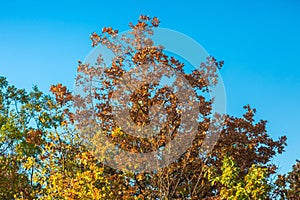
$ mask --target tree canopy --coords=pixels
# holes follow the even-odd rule
[[[98,56],[97,63],[78,63],[78,74],[76,81],[88,95],[75,94],[61,84],[51,85],[49,94],[44,94],[35,87],[30,93],[10,85],[4,77],[0,77],[0,168],[0,199],[270,199],[276,197],[283,199],[299,199],[299,162],[293,167],[293,171],[286,175],[279,175],[275,184],[270,181],[276,173],[277,167],[270,161],[278,154],[283,153],[286,142],[285,135],[277,139],[271,138],[266,129],[267,120],[255,120],[256,110],[248,105],[244,107],[245,111],[243,116],[218,115],[212,116],[213,99],[208,98],[209,87],[218,83],[217,69],[222,69],[224,63],[211,56],[196,69],[188,72],[185,63],[164,51],[163,46],[155,46],[151,38],[159,24],[158,18],[141,15],[136,24],[128,24],[131,30],[121,37],[122,42],[117,39],[118,31],[110,27],[103,28],[101,34],[93,33],[91,39],[93,46],[104,45],[115,53],[109,66],[104,63],[102,55]],[[112,100],[122,101],[113,95],[120,90],[117,85],[123,81],[127,71],[131,72],[133,82],[141,82],[134,75],[144,70],[148,73],[155,73],[157,80],[166,75],[172,77],[171,70],[181,75],[190,86],[195,95],[196,115],[188,115],[191,121],[196,119],[198,127],[191,145],[170,164],[152,171],[139,170],[145,166],[135,164],[120,151],[111,154],[107,157],[103,157],[105,149],[96,145],[92,152],[83,138],[87,137],[92,144],[99,142],[98,138],[106,138],[110,143],[127,152],[144,154],[165,147],[182,133],[179,125],[184,122],[182,110],[194,108],[189,105],[182,107],[173,87],[161,86],[156,82],[137,85],[133,91],[123,88],[122,92],[130,92],[128,117],[134,124],[117,124],[111,104]],[[211,125],[220,133],[220,138],[209,155],[201,156],[201,147]],[[128,131],[132,127],[145,127],[153,122],[165,121],[162,128],[149,137],[139,137]],[[159,116],[156,121],[152,116],[160,112],[162,107],[165,111],[165,116]],[[109,165],[112,161],[124,171]],[[155,105],[161,105],[155,109],[150,109]],[[98,81],[96,86],[90,83]],[[149,70],[149,66],[157,66]],[[218,118],[217,125],[214,117]],[[125,106],[121,102],[117,105]],[[138,170],[130,171],[134,167]],[[97,156],[98,152],[102,157]]]

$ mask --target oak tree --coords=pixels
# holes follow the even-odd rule
[[[161,44],[155,44],[152,37],[160,23],[158,18],[141,15],[136,24],[129,23],[130,31],[119,35],[118,30],[105,26],[100,33],[91,33],[92,46],[104,45],[114,53],[108,65],[103,55],[98,55],[97,63],[84,63],[79,61],[76,83],[85,93],[72,93],[61,83],[50,87],[52,95],[44,94],[35,87],[28,93],[9,85],[5,78],[0,78],[0,165],[0,198],[5,199],[227,199],[237,199],[242,198],[255,199],[270,198],[271,190],[267,182],[276,171],[276,166],[270,162],[274,156],[283,152],[286,144],[286,136],[281,137],[277,140],[271,138],[266,129],[267,120],[255,120],[255,110],[247,104],[243,116],[239,117],[221,114],[213,116],[213,99],[209,98],[210,88],[218,83],[217,70],[221,69],[224,63],[211,56],[196,69],[190,69],[184,60],[168,53]],[[148,172],[142,169],[149,167],[144,156],[138,164],[130,161],[132,157],[125,156],[127,151],[133,156],[157,151],[158,157],[162,156],[159,152],[167,148],[177,138],[185,134],[181,128],[182,124],[188,126],[195,121],[197,125],[193,139],[187,149],[169,164]],[[209,155],[202,156],[204,140],[208,135],[212,126],[221,136]],[[287,198],[292,199],[296,194],[298,181],[296,166],[294,171],[283,179],[284,183],[289,183],[291,190],[285,192]],[[175,94],[180,87],[191,89],[195,95],[191,103],[182,104],[181,98],[189,96],[188,92],[179,97]],[[112,101],[117,108],[123,109],[126,105],[128,112],[127,116],[119,115],[121,119],[130,119],[132,123],[124,123],[115,117],[117,111],[113,109]],[[136,128],[155,127],[146,131],[144,137],[138,136]],[[169,85],[162,85],[158,80],[166,78],[174,81]],[[184,83],[177,83],[174,74],[184,78]],[[129,83],[138,83],[126,85],[126,78],[130,78]],[[138,74],[148,81],[142,82]],[[183,143],[187,140],[183,137],[179,142]],[[147,77],[156,77],[150,82]],[[91,151],[89,144],[94,145]],[[118,151],[110,151],[112,147]]]

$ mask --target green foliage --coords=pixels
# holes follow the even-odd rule
[[[245,106],[246,111],[243,117],[219,116],[219,122],[216,126],[220,132],[220,138],[211,154],[204,159],[199,154],[210,125],[216,125],[211,117],[212,101],[201,95],[197,95],[199,106],[199,128],[189,149],[170,165],[156,171],[135,173],[117,170],[106,165],[102,162],[105,158],[96,159],[82,144],[79,131],[89,129],[89,122],[86,113],[95,113],[97,117],[91,121],[97,121],[102,129],[93,136],[104,134],[112,144],[116,144],[125,151],[140,153],[150,152],[163,147],[175,137],[180,126],[181,117],[176,96],[168,88],[155,89],[153,85],[146,85],[136,90],[130,99],[132,106],[130,114],[135,124],[143,126],[150,122],[149,109],[152,105],[163,103],[168,116],[165,128],[154,137],[148,138],[137,138],[126,132],[116,125],[109,104],[112,92],[107,90],[113,87],[126,71],[123,65],[136,66],[142,66],[146,63],[163,64],[183,75],[196,92],[208,92],[208,86],[216,83],[217,78],[216,67],[221,69],[223,62],[218,61],[213,57],[208,57],[206,63],[201,63],[200,69],[189,74],[184,72],[184,64],[172,57],[166,55],[162,46],[153,46],[152,38],[147,38],[159,24],[159,19],[141,15],[136,25],[130,23],[131,35],[127,38],[121,38],[131,47],[124,50],[114,38],[118,32],[110,27],[103,29],[101,34],[94,33],[90,36],[94,46],[102,44],[121,54],[114,58],[111,66],[102,72],[99,68],[101,64],[101,56],[97,67],[79,62],[78,71],[80,75],[75,80],[83,85],[101,73],[103,81],[97,89],[88,91],[96,92],[89,96],[97,98],[96,110],[84,110],[80,123],[84,129],[76,129],[79,123],[75,124],[75,114],[70,111],[76,102],[66,87],[59,84],[51,86],[52,95],[43,94],[36,86],[28,93],[9,84],[4,77],[0,78],[0,199],[188,199],[269,199],[271,189],[269,182],[271,173],[277,169],[268,164],[272,157],[283,152],[286,144],[286,137],[281,137],[277,140],[273,140],[266,132],[266,120],[255,122],[254,118],[255,110],[249,106]],[[278,193],[284,198],[296,199],[299,194],[299,165],[297,164],[292,172],[278,181],[280,188]],[[129,160],[124,160],[122,155],[116,155],[116,163],[137,166]],[[152,98],[150,94],[154,88],[158,93]],[[83,106],[92,99],[83,99]],[[96,139],[91,142],[99,143]],[[86,80],[84,74],[89,76]],[[216,80],[211,82],[206,80]]]
[[[252,166],[244,177],[241,177],[240,169],[231,157],[225,157],[222,162],[223,164],[221,168],[221,175],[211,169],[207,169],[207,174],[208,178],[213,186],[220,184],[221,186],[220,192],[220,196],[222,199],[237,200],[253,200],[266,199],[270,191],[271,187],[268,183],[268,177],[267,168],[265,168],[253,165]]]
[[[111,189],[113,187],[116,194],[124,189],[120,183],[124,177],[120,174],[113,179],[110,173],[104,172],[104,166],[99,163],[95,158],[84,149],[72,126],[72,113],[69,112],[67,101],[59,101],[60,99],[44,94],[35,87],[29,93],[9,85],[4,77],[0,77],[0,166],[1,170],[0,175],[0,199],[116,199]],[[51,88],[60,91],[63,87],[60,84]],[[123,191],[124,195],[129,192]],[[62,97],[65,98],[65,92]]]

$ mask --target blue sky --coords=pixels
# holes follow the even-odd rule
[[[279,165],[282,172],[289,170],[296,159],[300,159],[300,148],[298,143],[300,136],[298,125],[300,124],[299,110],[300,100],[300,36],[300,2],[296,0],[232,1],[202,1],[198,0],[190,1],[135,0],[117,1],[53,1],[1,1],[0,8],[0,75],[7,77],[9,82],[21,88],[30,89],[35,83],[44,91],[48,91],[50,85],[60,82],[72,89],[77,66],[77,60],[83,60],[92,49],[88,35],[94,31],[99,32],[103,26],[111,26],[122,31],[128,30],[128,22],[136,20],[140,14],[158,16],[161,21],[161,26],[181,32],[193,38],[199,43],[212,55],[226,63],[221,71],[226,90],[228,113],[232,115],[241,115],[243,105],[250,104],[257,109],[257,119],[267,119],[269,122],[267,127],[270,135],[275,139],[284,134],[288,136],[288,146],[285,153],[273,160]]]

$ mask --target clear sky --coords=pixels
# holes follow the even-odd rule
[[[162,27],[173,29],[192,37],[206,49],[208,53],[225,62],[221,74],[226,88],[228,113],[232,115],[241,115],[243,111],[243,105],[250,104],[257,109],[257,119],[265,119],[269,121],[267,128],[271,137],[276,138],[284,134],[288,136],[288,146],[285,153],[274,160],[279,166],[282,172],[289,170],[296,159],[300,159],[300,133],[298,125],[300,124],[300,61],[300,2],[296,0],[265,0],[239,1],[225,0],[213,1],[190,0],[180,1],[155,0],[91,1],[34,1],[9,0],[0,2],[0,75],[7,77],[9,82],[20,88],[30,89],[36,83],[42,90],[48,92],[50,84],[63,83],[72,89],[77,66],[77,60],[83,60],[92,49],[89,36],[93,31],[100,32],[103,26],[111,26],[122,31],[128,30],[128,22],[135,22],[140,14],[160,17]]]

